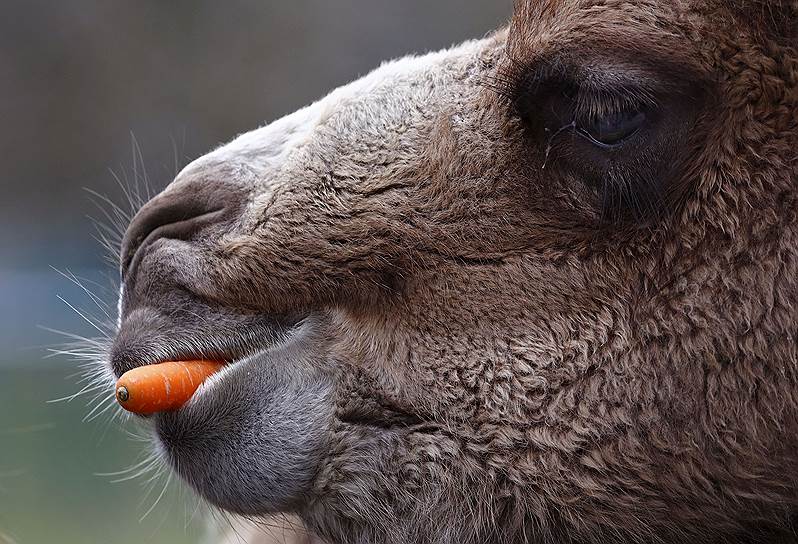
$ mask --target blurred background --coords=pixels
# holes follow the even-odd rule
[[[232,137],[289,113],[377,66],[382,61],[410,53],[434,50],[482,35],[503,24],[510,15],[512,0],[373,0],[216,1],[4,0],[0,28],[0,250],[0,544],[82,543],[198,543],[207,516],[187,489],[173,483],[163,493],[166,477],[149,473],[120,482],[113,481],[137,474],[101,475],[124,470],[144,458],[147,446],[132,435],[142,433],[129,422],[109,421],[110,412],[93,418],[90,394],[69,401],[49,402],[80,390],[78,364],[64,356],[49,357],[47,347],[70,340],[49,329],[87,337],[101,334],[69,305],[91,318],[104,322],[114,319],[116,270],[97,240],[98,233],[89,217],[104,220],[103,211],[92,203],[105,197],[128,209],[124,187],[161,189],[189,161]],[[92,292],[91,296],[67,277],[73,275]]]

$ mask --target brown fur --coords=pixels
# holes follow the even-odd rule
[[[304,170],[285,170],[259,185],[240,224],[208,245],[197,274],[182,278],[198,296],[225,307],[272,314],[312,312],[323,317],[325,365],[335,376],[335,413],[322,463],[296,509],[310,530],[331,542],[794,542],[798,507],[798,54],[793,46],[796,14],[794,2],[654,1],[546,1],[519,2],[509,28],[494,35],[482,53],[450,78],[460,99],[446,103],[431,89],[428,110],[416,113],[410,126],[390,126],[391,142],[344,136],[358,103],[348,103],[347,116],[331,114],[294,157]],[[596,192],[570,171],[566,152],[543,153],[547,144],[529,131],[515,109],[518,83],[543,65],[547,75],[605,60],[678,80],[661,87],[695,104],[683,113],[690,123],[678,145],[665,196],[641,214],[604,215]]]

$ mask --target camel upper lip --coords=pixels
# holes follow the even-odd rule
[[[252,356],[269,350],[285,342],[305,318],[277,321],[264,315],[236,323],[229,323],[215,331],[213,326],[176,325],[168,328],[149,327],[146,319],[123,320],[111,347],[109,358],[110,366],[117,379],[133,368],[170,361],[211,360],[232,364]]]
[[[226,347],[222,346],[210,350],[206,349],[172,349],[168,347],[163,348],[163,352],[168,354],[161,356],[139,359],[136,364],[130,365],[129,369],[120,371],[114,368],[114,373],[117,379],[130,369],[142,366],[154,365],[172,361],[193,361],[202,360],[222,362],[226,365],[231,365],[262,352],[268,351],[278,343],[265,345],[259,348],[254,346],[247,348]]]

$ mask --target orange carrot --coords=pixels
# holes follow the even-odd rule
[[[116,383],[116,399],[124,409],[139,414],[147,414],[178,409],[187,402],[204,380],[224,366],[222,362],[203,360],[173,361],[137,367],[123,374]]]

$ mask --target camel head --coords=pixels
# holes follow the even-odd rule
[[[164,191],[142,207],[127,229],[123,246],[119,325],[108,359],[114,374],[163,360],[208,357],[229,362],[180,410],[150,417],[158,451],[181,477],[212,504],[246,516],[297,514],[309,532],[330,543],[639,542],[724,542],[789,537],[798,518],[798,17],[793,2],[712,0],[657,1],[529,0],[517,2],[510,24],[485,38],[435,53],[395,60],[291,115],[242,135],[188,165]]]

